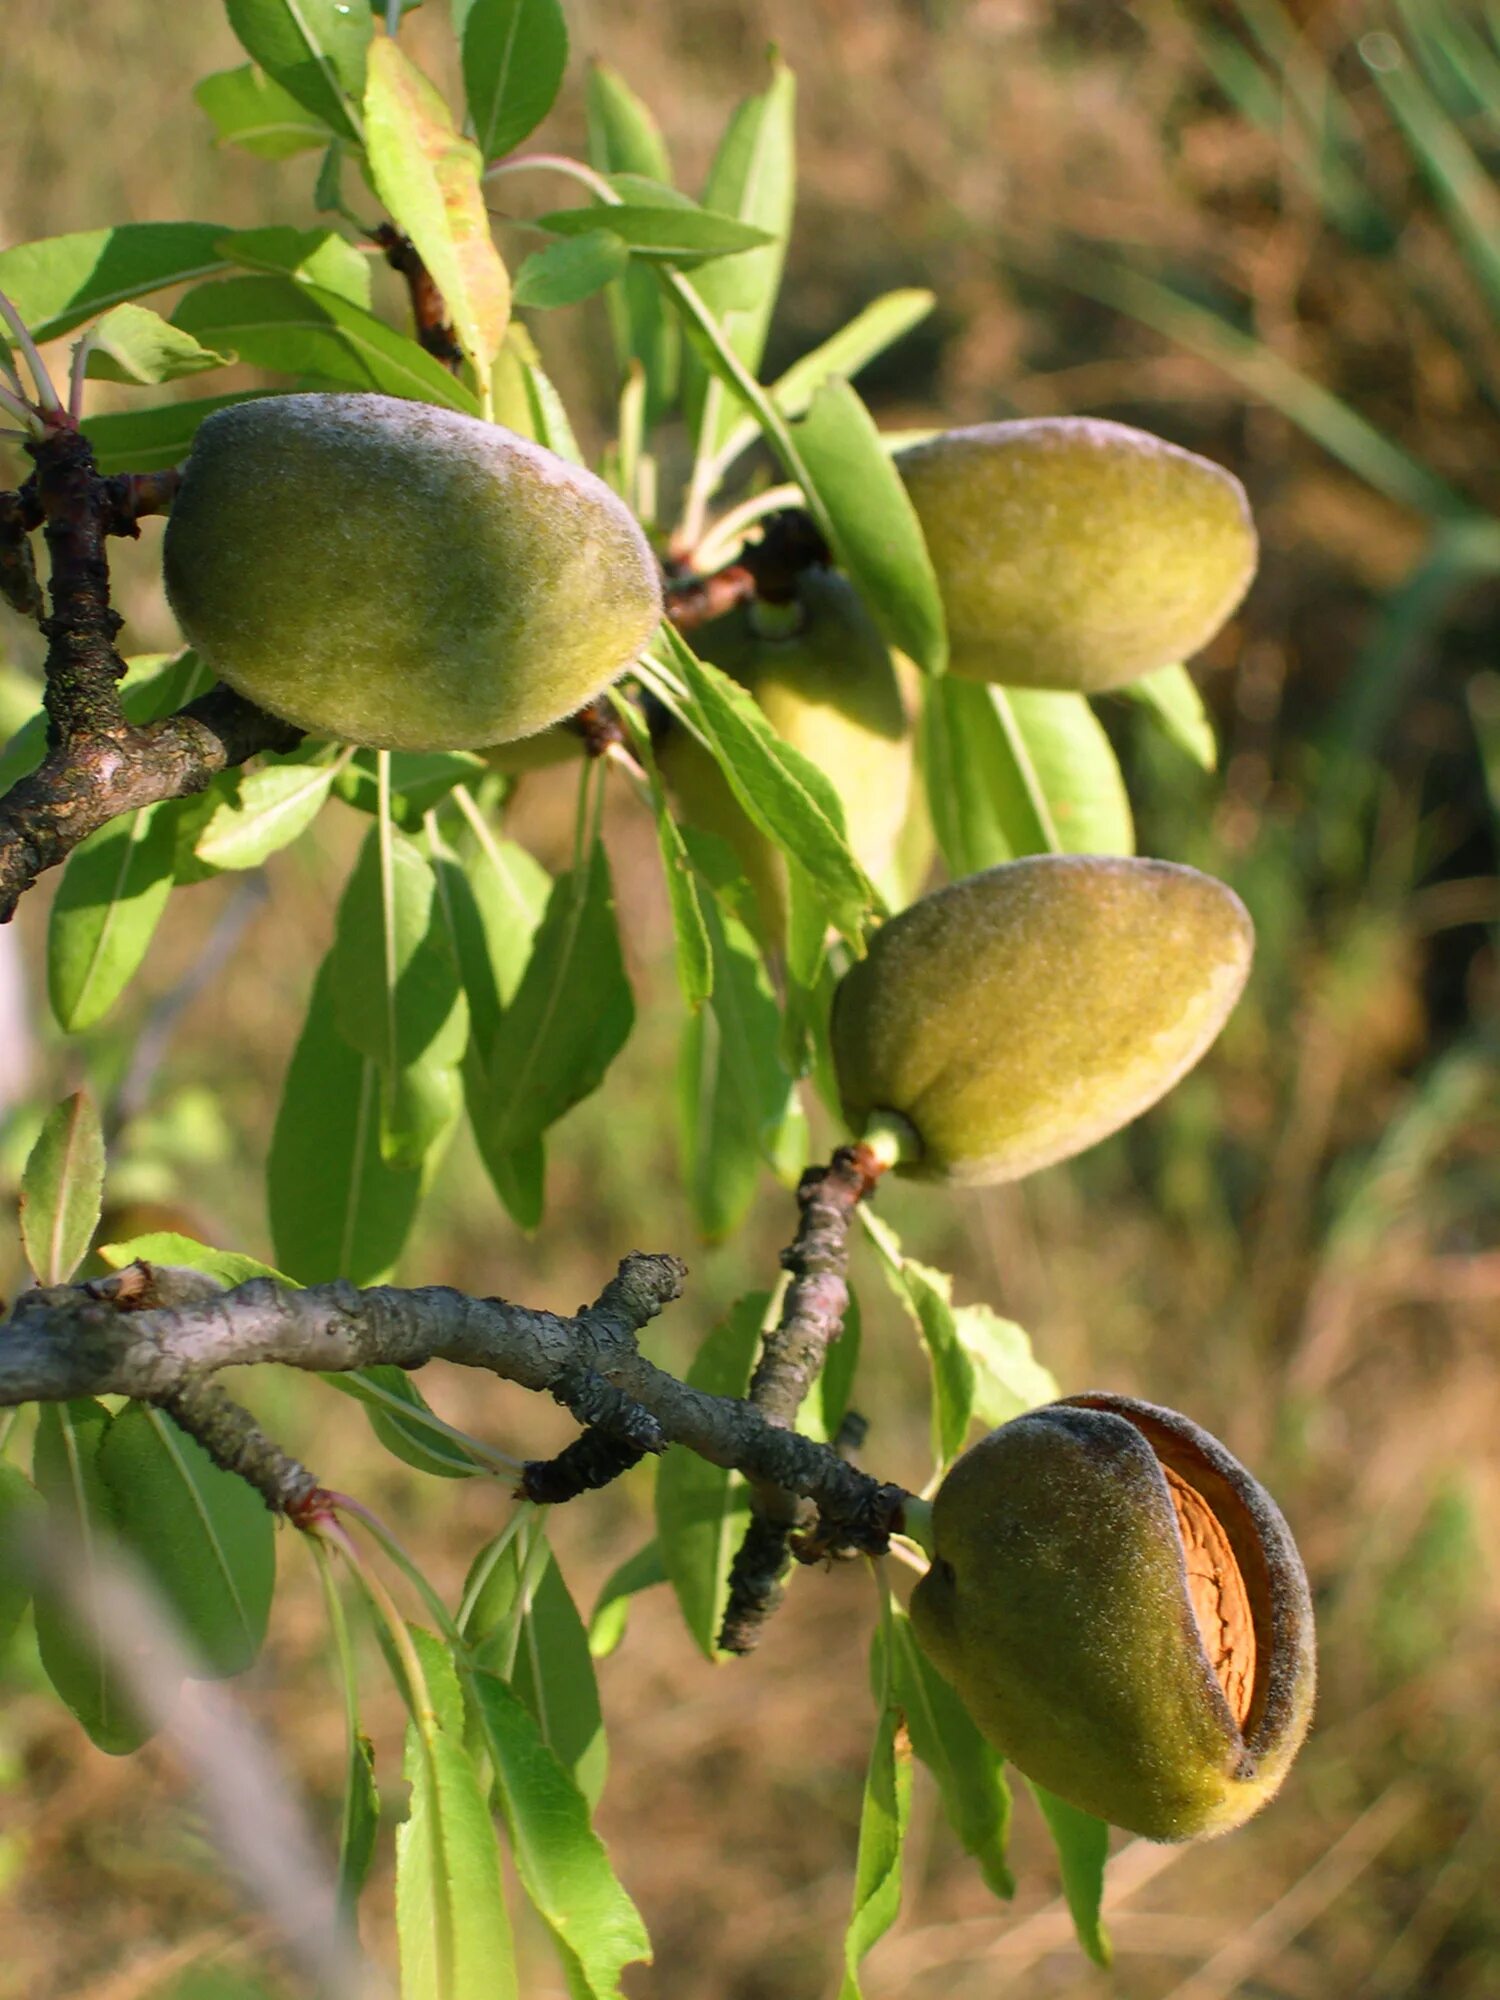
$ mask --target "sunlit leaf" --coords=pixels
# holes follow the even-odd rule
[[[28,1261],[39,1285],[65,1285],[85,1256],[100,1216],[105,1168],[104,1142],[97,1108],[88,1093],[80,1090],[61,1102],[48,1115],[28,1157],[22,1177],[20,1195],[20,1229]]]

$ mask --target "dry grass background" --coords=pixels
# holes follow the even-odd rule
[[[1253,990],[1213,1059],[1144,1124],[1073,1167],[959,1203],[906,1193],[888,1204],[915,1247],[1025,1324],[1066,1386],[1102,1382],[1187,1407],[1267,1477],[1299,1533],[1317,1589],[1325,1668],[1317,1729],[1281,1800],[1233,1840],[1182,1850],[1126,1844],[1110,1866],[1117,1968],[1101,1976],[1072,1947],[1038,1826],[1018,1801],[1016,1906],[992,1902],[919,1783],[902,1920],[867,1962],[870,2000],[1119,1995],[1129,2000],[1485,2000],[1500,1990],[1500,1733],[1496,1719],[1500,1242],[1496,841],[1463,694],[1494,663],[1500,610],[1493,584],[1459,596],[1392,701],[1396,721],[1350,775],[1333,754],[1364,639],[1421,548],[1423,524],[1355,479],[1212,365],[1040,275],[1079,237],[1235,298],[1260,340],[1354,402],[1481,505],[1495,500],[1496,332],[1390,137],[1375,124],[1359,171],[1397,207],[1400,240],[1380,256],[1349,249],[1276,143],[1213,93],[1185,9],[1081,0],[675,0],[671,7],[568,0],[576,50],[612,61],[655,107],[689,187],[773,40],[800,74],[801,217],[769,363],[776,367],[888,285],[931,284],[940,311],[868,379],[883,418],[900,424],[1077,409],[1131,419],[1220,457],[1248,481],[1266,541],[1261,583],[1202,675],[1225,739],[1220,778],[1204,782],[1121,723],[1145,850],[1214,866],[1247,895],[1262,935]],[[628,1976],[638,2000],[808,2000],[835,1991],[867,1731],[868,1581],[853,1567],[804,1578],[754,1661],[708,1669],[659,1592],[642,1599],[602,1681],[614,1761],[600,1821],[656,1939],[657,1966]],[[19,2000],[232,2000],[276,1958],[221,1883],[190,1798],[157,1753],[107,1760],[28,1684],[22,1662],[0,1714],[0,1991]],[[0,68],[0,241],[134,218],[310,221],[307,169],[215,153],[185,94],[203,72],[238,60],[220,10],[120,3],[18,12]],[[660,1082],[677,1034],[649,831],[622,810],[611,827],[642,1025],[606,1096],[573,1114],[555,1149],[552,1222],[530,1243],[504,1222],[464,1146],[403,1272],[572,1308],[630,1246],[689,1246]],[[225,978],[193,1002],[145,1117],[174,1110],[174,1162],[138,1124],[114,1192],[184,1204],[206,1237],[265,1250],[258,1178],[281,1072],[354,829],[278,860]],[[375,1453],[351,1408],[307,1389],[260,1387],[290,1443],[388,1517],[451,1589],[504,1503],[481,1484],[428,1483]],[[328,1825],[343,1751],[311,1568],[287,1536],[272,1644],[247,1697]],[[908,1336],[868,1273],[860,1404],[875,1420],[869,1459],[897,1477],[917,1467],[923,1423]],[[663,1354],[681,1362],[720,1304],[770,1273],[791,1205],[768,1188],[742,1241],[696,1253],[689,1301],[661,1331]],[[565,1569],[580,1600],[649,1532],[648,1493],[631,1481],[556,1520]],[[192,963],[227,891],[213,884],[178,898],[149,971],[101,1047],[117,1071],[145,1009]],[[542,1452],[566,1427],[523,1397],[464,1384],[465,1420],[513,1449]],[[120,598],[141,647],[169,640],[149,536],[121,567]],[[1351,47],[1370,10],[1302,0],[1309,42],[1359,94]],[[597,426],[600,325],[586,317],[548,357]],[[555,852],[567,806],[540,780],[522,797],[522,837]],[[38,1013],[37,1090],[55,1097],[72,1071]],[[562,1995],[540,1939],[527,1937],[526,2000]],[[369,1942],[389,1954],[388,1866],[367,1897]],[[546,136],[582,143],[576,70]],[[394,1704],[372,1703],[383,1773],[399,1767]],[[41,894],[15,926],[34,968],[45,929]]]

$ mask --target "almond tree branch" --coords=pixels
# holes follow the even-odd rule
[[[25,1292],[0,1327],[0,1406],[102,1394],[124,1395],[164,1406],[224,1465],[250,1479],[277,1509],[301,1520],[316,1513],[322,1490],[207,1379],[222,1368],[272,1362],[318,1372],[339,1372],[384,1363],[415,1370],[434,1358],[481,1369],[563,1401],[584,1423],[635,1424],[637,1438],[679,1445],[758,1483],[810,1499],[841,1547],[883,1552],[907,1494],[851,1467],[833,1450],[780,1425],[750,1401],[707,1395],[659,1369],[639,1352],[638,1332],[679,1294],[685,1267],[673,1256],[629,1256],[595,1302],[570,1318],[441,1287],[360,1289],[344,1281],[294,1290],[262,1278],[223,1292],[199,1275],[139,1264],[107,1280]]]

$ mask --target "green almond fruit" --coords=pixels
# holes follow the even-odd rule
[[[1244,489],[1226,469],[1146,432],[1111,421],[1084,418],[1046,418],[994,423],[950,431],[901,452],[895,460],[919,518],[943,597],[955,672],[1008,685],[1098,693],[1189,657],[1213,638],[1243,598],[1256,569],[1257,541]]]
[[[1007,863],[930,893],[884,925],[836,988],[831,1023],[832,1050],[844,1111],[858,1137],[882,1128],[902,1139],[898,1169],[922,1178],[972,1184],[1011,1181],[1084,1150],[1150,1107],[1196,1062],[1215,1039],[1244,986],[1253,950],[1253,927],[1241,901],[1226,886],[1188,867],[1160,861],[1093,856],[1043,856]]]
[[[594,476],[504,429],[438,407],[371,394],[298,394],[255,400],[216,412],[199,428],[167,527],[163,554],[168,597],[187,637],[224,681],[257,704],[312,734],[368,746],[416,751],[476,748],[530,736],[582,706],[635,660],[662,615],[658,567],[643,534],[625,506]]]
[[[896,666],[876,623],[849,581],[830,569],[810,569],[798,575],[796,602],[787,606],[749,605],[712,624],[693,637],[699,654],[732,675],[750,691],[777,733],[825,773],[840,797],[851,852],[878,883],[892,872],[913,792],[914,744]],[[787,889],[784,858],[746,817],[713,759],[684,731],[670,730],[659,748],[663,772],[690,822],[727,839],[752,885],[767,939],[779,943],[785,935]]]
[[[1269,1494],[1215,1439],[1178,1413],[1120,1396],[1094,1392],[1042,1407],[995,1430],[956,1461],[931,1504],[931,1567],[911,1598],[912,1629],[925,1652],[958,1692],[983,1735],[1027,1776],[1077,1807],[1152,1840],[1175,1841],[1227,1831],[1257,1811],[1278,1789],[1310,1726],[1316,1675],[1312,1608],[1305,1571],[1288,1527]]]

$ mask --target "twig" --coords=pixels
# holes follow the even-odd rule
[[[770,1423],[790,1430],[808,1392],[820,1372],[830,1345],[841,1335],[848,1304],[848,1232],[853,1211],[874,1187],[885,1164],[865,1145],[840,1148],[827,1166],[805,1172],[796,1192],[801,1215],[796,1237],[781,1259],[791,1276],[778,1326],[767,1336],[750,1388],[750,1400]],[[802,1523],[806,1511],[794,1490],[762,1480],[752,1481],[752,1519],[731,1570],[728,1603],[717,1642],[721,1649],[740,1654],[754,1649],[765,1621],[780,1601],[792,1534]],[[843,1540],[824,1517],[813,1541],[817,1554],[828,1553]]]
[[[798,508],[786,508],[765,516],[760,539],[744,548],[736,563],[712,575],[669,575],[666,586],[666,617],[681,632],[696,630],[750,599],[773,604],[788,604],[796,601],[798,577],[808,569],[826,567],[832,559],[828,544],[808,513]]]
[[[247,1416],[212,1389],[204,1401],[206,1378],[224,1367],[274,1362],[314,1371],[337,1372],[384,1363],[412,1370],[435,1358],[483,1369],[564,1402],[584,1422],[618,1426],[631,1409],[643,1435],[683,1445],[712,1462],[739,1470],[760,1488],[807,1497],[837,1530],[840,1545],[871,1552],[884,1551],[907,1494],[845,1464],[837,1452],[778,1424],[752,1402],[707,1395],[656,1367],[639,1353],[638,1332],[679,1294],[685,1269],[674,1257],[639,1254],[627,1257],[595,1303],[569,1318],[438,1287],[360,1289],[342,1282],[296,1290],[262,1279],[204,1297],[205,1282],[142,1264],[107,1280],[24,1293],[0,1328],[0,1406],[99,1394],[121,1394],[164,1406],[224,1464],[248,1477],[294,1520],[315,1518],[321,1493],[305,1469],[282,1457]]]
[[[455,371],[463,359],[463,351],[447,315],[446,302],[411,239],[390,223],[382,223],[373,231],[373,240],[384,252],[386,262],[401,275],[407,284],[417,339],[423,349]]]

